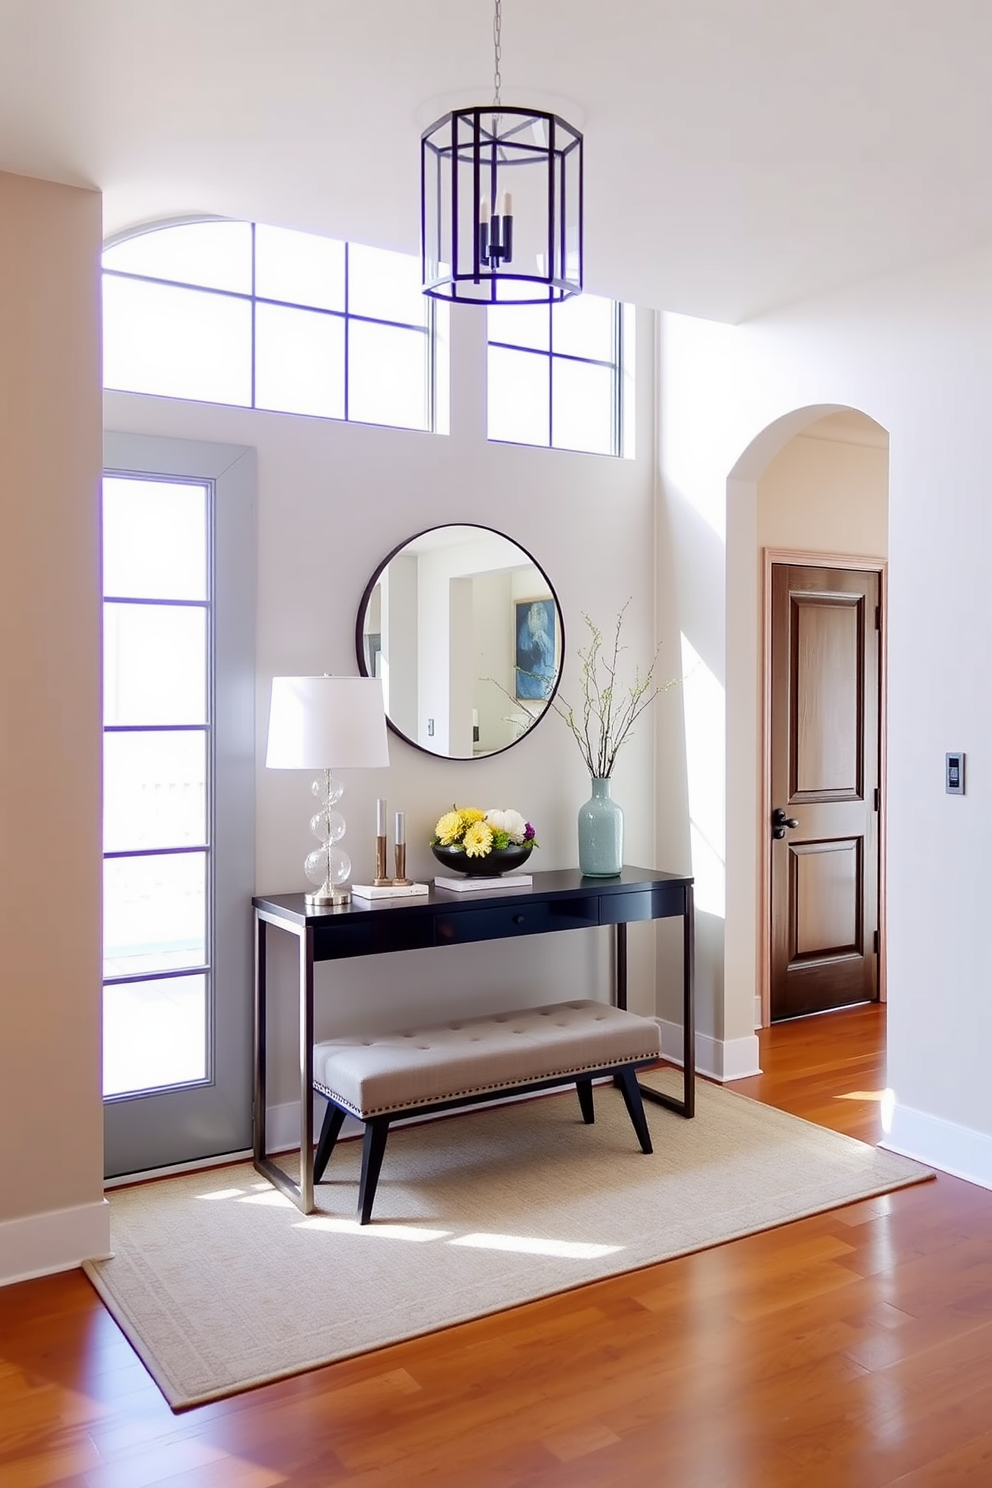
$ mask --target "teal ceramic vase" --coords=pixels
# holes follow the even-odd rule
[[[611,797],[611,778],[595,778],[591,780],[592,794],[578,812],[578,842],[580,871],[584,876],[609,877],[620,875],[623,861],[623,811]]]

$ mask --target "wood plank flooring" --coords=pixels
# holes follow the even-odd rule
[[[285,1483],[297,1488],[615,1488],[664,1483],[676,1488],[951,1488],[992,1485],[992,1193],[942,1174],[937,1180],[394,1347],[179,1415],[171,1412],[81,1273],[73,1272],[0,1290],[0,1483],[5,1488],[272,1488]],[[866,1007],[778,1026],[762,1034],[763,1075],[736,1085],[744,1093],[866,1141],[878,1140],[885,1009]]]

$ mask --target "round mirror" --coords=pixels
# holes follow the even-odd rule
[[[387,720],[395,732],[419,749],[452,760],[492,755],[511,746],[536,725],[557,689],[563,654],[563,632],[559,604],[547,576],[527,550],[490,528],[467,524],[436,527],[411,538],[388,555],[368,583],[359,609],[356,638],[360,672],[382,678]]]

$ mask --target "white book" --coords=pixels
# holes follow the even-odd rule
[[[482,876],[458,877],[437,876],[434,880],[435,886],[458,892],[467,892],[503,888],[513,889],[522,886],[532,886],[533,879],[531,874],[505,874],[507,875],[483,877]]]
[[[406,885],[391,884],[387,885],[365,885],[351,884],[351,892],[353,897],[370,900],[388,898],[403,898],[429,894],[430,885],[426,883],[414,883]]]

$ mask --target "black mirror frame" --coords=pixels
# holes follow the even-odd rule
[[[411,543],[432,532],[451,527],[462,527],[492,534],[514,544],[543,577],[554,602],[559,624],[561,640],[558,665],[553,687],[547,696],[545,709],[520,736],[502,747],[478,756],[452,756],[431,750],[409,737],[386,715],[387,725],[391,732],[413,748],[431,757],[453,764],[470,763],[493,758],[520,744],[546,717],[559,686],[564,666],[566,639],[563,613],[557,593],[543,567],[529,550],[507,534],[485,524],[468,522],[439,523],[408,536],[391,550],[374,571],[363,592],[357,612],[355,638],[358,667],[361,676],[369,676],[365,655],[365,642],[364,621],[373,590],[387,565]]]

